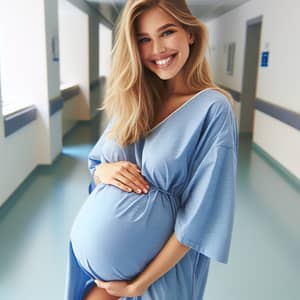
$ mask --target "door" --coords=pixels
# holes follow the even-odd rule
[[[262,17],[258,17],[247,22],[247,28],[246,39],[245,52],[244,65],[243,78],[241,98],[241,106],[240,121],[239,128],[241,133],[246,133],[252,136],[253,131],[254,119],[254,104],[256,96],[257,77],[258,69],[259,57],[260,41],[262,21]]]

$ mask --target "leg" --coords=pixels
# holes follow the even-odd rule
[[[107,293],[105,289],[104,289],[96,286],[92,288],[89,293],[85,296],[84,300],[118,300],[119,298],[120,297],[113,296]]]

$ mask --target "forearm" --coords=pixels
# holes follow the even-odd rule
[[[94,174],[93,179],[96,186],[101,183],[101,181],[99,177]]]
[[[134,285],[141,287],[148,287],[166,273],[173,267],[183,258],[190,248],[180,243],[176,238],[175,233],[173,233],[170,238],[158,254],[145,269],[133,282]]]
[[[96,186],[101,183],[101,181],[99,177],[98,175],[97,177],[97,172],[96,171],[98,166],[99,166],[98,164],[95,168],[95,170],[93,174],[93,180]],[[104,164],[103,162],[102,164]]]

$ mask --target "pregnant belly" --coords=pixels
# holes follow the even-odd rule
[[[71,240],[76,258],[81,265],[92,277],[104,280],[128,280],[132,279],[139,274],[161,249],[170,236],[174,231],[176,210],[175,205],[171,196],[150,185],[148,194],[127,193],[116,187],[111,185],[100,184],[90,195],[80,210],[74,222],[71,232]]]

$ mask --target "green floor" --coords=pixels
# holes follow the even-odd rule
[[[30,176],[0,210],[0,300],[63,300],[65,276],[69,234],[72,222],[78,210],[88,194],[87,189],[90,177],[87,168],[87,155],[98,136],[97,125],[81,124],[65,138],[63,152],[51,167],[40,167]],[[241,137],[240,146],[236,211],[233,237],[229,265],[212,262],[204,300],[300,300],[300,189],[285,178],[252,149],[249,137]]]

